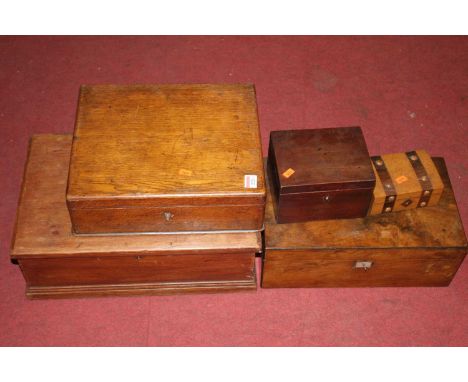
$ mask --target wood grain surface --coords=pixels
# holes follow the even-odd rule
[[[16,229],[10,257],[18,261],[27,283],[27,295],[33,298],[173,293],[208,292],[251,289],[256,289],[254,261],[255,253],[261,250],[260,234],[256,232],[233,232],[229,233],[87,236],[73,235],[65,200],[65,192],[72,137],[68,135],[36,135],[31,141],[17,216]]]
[[[267,164],[269,175],[272,180],[275,212],[277,223],[290,223],[321,219],[337,219],[363,217],[367,214],[371,200],[375,179],[364,137],[359,127],[336,128],[280,131],[274,131],[270,133],[269,151]]]
[[[214,212],[207,215],[206,210],[193,209],[191,222],[198,221],[202,230],[237,229],[261,229],[265,194],[263,168],[255,92],[253,85],[177,85],[81,86],[70,168],[67,196],[73,222],[77,221],[76,232],[81,233],[101,232],[107,226],[107,232],[174,231],[174,225],[167,227],[164,219],[153,211],[141,212],[138,217],[114,214],[106,218],[101,210],[93,219],[101,219],[100,227],[73,211],[82,209],[115,207],[119,208],[183,206],[218,205],[232,206],[231,211]],[[257,214],[255,218],[245,217],[235,205],[252,205]],[[245,188],[245,175],[257,176],[257,188]],[[232,227],[222,221],[216,223],[217,216],[230,216]],[[177,230],[195,230],[195,227],[180,226]],[[93,211],[87,211],[87,216],[93,217]],[[118,227],[112,224],[120,219]]]
[[[262,287],[328,287],[399,286],[440,286],[449,284],[466,254],[467,248],[466,238],[443,158],[433,158],[445,185],[440,203],[436,206],[356,219],[312,221],[303,223],[279,224],[275,222],[273,205],[270,192],[268,192],[265,221],[265,251],[262,276]],[[373,264],[367,271],[354,265],[360,261],[369,261]]]

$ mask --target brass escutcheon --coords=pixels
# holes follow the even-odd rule
[[[173,217],[174,215],[170,212],[164,212],[164,216],[166,221],[170,221]]]
[[[358,269],[362,269],[366,271],[372,267],[373,263],[372,261],[356,261],[354,265],[354,268]]]

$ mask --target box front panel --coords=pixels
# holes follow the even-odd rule
[[[85,209],[72,209],[70,213],[75,233],[82,234],[107,233],[148,232],[208,231],[227,230],[261,230],[263,223],[264,205],[242,205],[238,206],[204,206],[194,207],[190,206],[182,207],[172,206],[165,208],[140,207],[136,208],[107,208]]]
[[[176,255],[156,255],[108,256],[86,257],[23,259],[20,263],[28,287],[42,287],[92,285],[107,285],[169,282],[173,283],[186,282],[255,280],[254,265],[255,253],[227,253]]]
[[[391,249],[385,250],[359,249],[354,250],[338,250],[334,251],[316,250],[305,251],[283,250],[267,250],[263,265],[262,278],[262,287],[267,288],[322,287],[392,287],[415,286],[445,286],[449,285],[464,258],[466,252],[462,250],[449,249],[445,250],[435,249],[427,249],[401,250]]]
[[[280,195],[277,211],[277,223],[286,223],[301,222],[311,220],[317,220],[355,218],[363,217],[367,215],[372,196],[372,189],[358,189],[352,190],[290,194]]]

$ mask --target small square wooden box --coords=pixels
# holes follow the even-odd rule
[[[67,195],[67,202],[74,230],[77,234],[143,232],[209,231],[218,230],[260,230],[263,225],[265,194],[264,175],[254,85],[233,85],[185,85],[85,86],[81,87],[71,158]]]
[[[288,223],[315,220],[363,217],[367,214],[375,184],[375,178],[362,132],[359,127],[345,127],[341,128],[305,130],[275,131],[271,132],[270,139],[268,161],[268,171],[273,183],[272,190],[277,223]]]
[[[370,215],[400,211],[415,208],[422,208],[437,205],[442,194],[444,186],[441,178],[432,159],[426,151],[422,150],[417,150],[404,153],[390,154],[371,157],[372,162],[376,178],[376,186],[374,190],[372,204],[369,213]]]
[[[467,241],[443,158],[433,158],[445,184],[445,188],[438,205],[430,208],[412,209],[393,214],[381,214],[364,218],[336,220],[332,223],[325,221],[316,221],[288,224],[277,224],[274,217],[273,204],[268,192],[265,220],[265,251],[262,270],[262,288],[345,287],[446,286],[450,284],[467,252]]]
[[[17,216],[16,228],[11,257],[19,263],[26,282],[26,293],[29,298],[46,298],[189,293],[197,293],[248,290],[256,290],[255,255],[261,248],[260,232],[253,232],[123,235],[106,236],[102,235],[85,236],[73,235],[65,200],[65,192],[72,137],[67,135],[40,135],[32,138]]]

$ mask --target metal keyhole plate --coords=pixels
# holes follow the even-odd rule
[[[173,217],[174,215],[170,212],[164,212],[164,216],[166,221],[170,221]]]
[[[372,267],[373,263],[372,261],[356,261],[354,265],[354,268],[358,269],[362,269],[365,271],[366,271]]]

